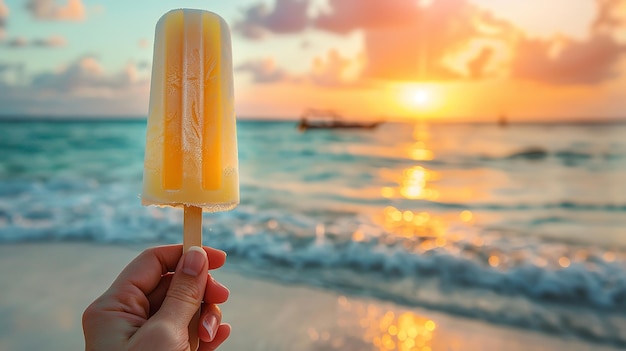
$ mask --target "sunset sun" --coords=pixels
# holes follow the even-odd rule
[[[428,105],[431,99],[429,91],[419,88],[411,92],[411,99],[414,105],[418,107],[424,107]]]
[[[435,100],[438,100],[439,90],[434,86],[422,84],[408,84],[399,87],[399,98],[403,109],[409,114],[413,114],[420,111],[430,111],[434,109],[437,104]]]

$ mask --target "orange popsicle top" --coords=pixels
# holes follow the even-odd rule
[[[234,111],[231,50],[228,26],[219,16],[206,11],[185,9],[171,11],[164,15],[157,23],[146,147],[142,203],[146,205],[173,206],[191,205],[204,208],[208,211],[227,210],[237,205],[239,198],[236,129]]]

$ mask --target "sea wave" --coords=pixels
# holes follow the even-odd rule
[[[240,123],[238,130],[242,200],[237,210],[204,216],[205,243],[230,252],[229,269],[277,280],[322,286],[326,288],[442,310],[479,319],[576,336],[626,346],[626,238],[626,201],[622,179],[626,176],[626,149],[617,127],[596,126],[592,138],[585,127],[516,126],[511,128],[476,126],[419,126],[386,124],[371,132],[340,133],[329,131],[300,134],[290,123]],[[4,123],[0,129],[0,242],[39,241],[84,241],[123,245],[176,243],[181,241],[182,212],[175,209],[145,208],[140,205],[145,123]]]
[[[348,212],[292,212],[248,202],[233,211],[205,216],[204,227],[206,244],[226,250],[235,261],[235,269],[280,280],[318,285],[331,289],[369,295],[410,305],[418,305],[496,322],[579,336],[626,346],[626,316],[623,312],[626,308],[626,258],[623,252],[598,246],[542,240],[540,236],[521,238],[501,231],[474,226],[450,229],[445,233],[434,232],[424,227],[413,227],[415,235],[408,235],[404,227],[387,225],[374,216]],[[175,243],[181,240],[182,212],[175,209],[145,208],[140,206],[137,196],[129,195],[129,188],[120,184],[85,181],[56,180],[47,182],[0,182],[0,242],[39,241],[90,241],[96,243]],[[597,323],[587,324],[575,322],[582,316]]]

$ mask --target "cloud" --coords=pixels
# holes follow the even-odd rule
[[[7,21],[9,13],[9,10],[3,0],[0,0],[0,40],[4,39],[6,35],[6,29]]]
[[[493,56],[494,51],[491,48],[485,47],[481,49],[478,55],[468,62],[467,63],[467,67],[471,78],[476,79],[482,78],[485,74],[485,70],[490,61]]]
[[[235,69],[238,71],[251,73],[253,81],[257,83],[271,83],[290,80],[290,75],[285,70],[278,68],[273,58],[261,59],[248,61],[239,65]]]
[[[514,78],[530,80],[553,84],[595,84],[618,77],[617,64],[626,50],[626,46],[617,42],[611,36],[604,34],[597,34],[584,41],[576,41],[570,40],[565,42],[555,55],[554,50],[557,40],[525,39],[521,40],[517,47],[511,67],[511,73]]]
[[[68,0],[65,5],[58,5],[55,0],[28,0],[26,4],[26,9],[36,18],[42,20],[62,20],[77,21],[84,20],[86,16],[85,13],[85,8],[81,0]]]
[[[510,29],[506,22],[494,20],[492,15],[476,7],[465,0],[444,0],[434,1],[428,6],[423,7],[410,0],[394,0],[395,10],[388,9],[387,14],[398,16],[397,20],[388,17],[385,21],[360,21],[364,34],[367,63],[363,73],[365,78],[371,79],[413,81],[438,81],[455,80],[467,78],[467,73],[448,64],[448,59],[468,49],[471,43],[478,39],[497,41]],[[468,61],[461,65],[468,68],[472,63]],[[482,64],[486,64],[489,58],[484,56]],[[368,18],[375,16],[375,12],[366,16]]]
[[[249,38],[256,39],[262,38],[266,32],[281,33],[289,33],[303,30],[309,27],[340,35],[357,30],[363,32],[364,62],[361,66],[361,80],[453,80],[467,78],[465,67],[473,66],[475,75],[480,69],[480,76],[486,75],[484,68],[492,57],[483,56],[481,61],[460,63],[464,69],[460,71],[446,63],[448,58],[467,48],[470,42],[478,38],[489,38],[494,41],[500,34],[511,30],[512,26],[473,5],[467,0],[440,0],[428,2],[420,2],[413,0],[329,0],[327,8],[316,15],[307,18],[308,1],[284,0],[277,1],[271,11],[263,4],[255,5],[247,9],[245,20],[239,23],[238,28],[240,32]],[[318,75],[314,80],[328,82],[332,81],[327,71],[322,80]],[[297,10],[292,11],[295,15],[288,17],[286,10],[291,10],[295,6]],[[284,25],[284,18],[289,18],[289,26]],[[333,79],[338,82],[340,76]]]
[[[4,2],[3,0],[0,0],[0,17],[7,17],[9,13],[9,9],[8,8]]]
[[[130,63],[120,71],[110,73],[105,71],[95,55],[84,55],[55,72],[44,72],[36,74],[31,77],[23,77],[23,66],[7,64],[0,64],[0,104],[3,108],[1,112],[7,114],[62,115],[90,114],[95,115],[144,115],[147,111],[149,92],[149,79],[138,72],[136,65]]]
[[[592,30],[595,32],[611,32],[621,27],[626,26],[626,3],[622,0],[596,0],[598,7],[598,13],[592,25]]]
[[[330,0],[330,10],[321,13],[316,17],[308,17],[308,12],[311,0],[277,0],[271,9],[264,3],[254,4],[243,11],[244,18],[235,24],[234,30],[250,39],[263,39],[267,33],[284,34],[300,32],[310,26],[324,30],[343,34],[355,29],[370,27],[400,27],[413,19],[418,7],[417,2],[410,0]]]
[[[626,52],[626,44],[621,43],[614,37],[614,33],[626,24],[626,4],[621,0],[597,0],[598,11],[590,30],[590,36],[584,40],[572,40],[567,38],[537,39],[530,39],[522,37],[516,45],[511,66],[511,75],[515,78],[523,79],[553,84],[597,84],[619,77],[618,65]]]
[[[7,45],[8,47],[17,48],[24,47],[28,45],[28,41],[23,37],[16,37],[7,41]]]
[[[329,0],[330,10],[322,13],[315,19],[315,26],[320,29],[343,34],[356,29],[395,28],[399,28],[404,27],[413,23],[419,15],[419,11],[420,7],[417,1],[407,0]]]
[[[16,37],[11,39],[6,42],[6,45],[11,48],[37,47],[51,48],[55,48],[62,47],[67,45],[67,40],[63,37],[55,35],[46,38],[42,38],[34,39],[29,42],[26,38],[22,37]]]
[[[358,78],[358,74],[363,62],[362,58],[355,59],[341,56],[338,50],[332,49],[327,52],[325,56],[319,56],[314,58],[309,71],[304,73],[294,74],[278,66],[274,58],[270,57],[247,61],[237,66],[235,70],[239,72],[246,72],[250,74],[254,83],[261,84],[283,83],[286,82],[290,83],[309,84],[322,87],[337,87],[356,86],[362,84]]]
[[[313,60],[312,68],[307,79],[313,83],[313,84],[326,87],[336,87],[356,84],[357,77],[356,76],[360,67],[358,66],[359,62],[351,59],[342,57],[338,50],[329,50],[327,53],[325,58],[317,57]]]
[[[32,44],[35,46],[48,47],[62,47],[67,45],[67,41],[64,37],[58,36],[51,36],[45,39],[38,39],[34,40]]]
[[[299,32],[303,30],[307,27],[308,21],[307,13],[309,5],[309,0],[277,0],[273,9],[269,9],[264,3],[254,5],[244,10],[244,19],[235,23],[233,30],[248,38],[257,40],[263,38],[267,32],[278,33],[282,34]]]
[[[353,80],[362,84],[379,80],[410,81],[453,81],[506,76],[552,84],[597,84],[618,76],[617,66],[624,55],[624,45],[615,38],[618,31],[626,28],[626,3],[622,0],[596,0],[598,11],[587,39],[577,40],[566,38],[529,38],[521,29],[466,0],[441,0],[427,1],[405,0],[328,0],[327,6],[315,15],[308,10],[312,2],[305,0],[277,0],[271,8],[262,3],[246,8],[244,19],[237,24],[237,31],[251,39],[261,39],[268,33],[285,34],[300,32],[310,28],[340,35],[359,30],[363,39],[362,63],[341,58],[339,50],[334,56],[316,60],[306,81],[321,85],[336,85],[346,81],[345,67],[359,67]],[[273,61],[258,61],[246,65],[245,70],[253,72],[255,82],[274,82],[289,76],[287,72],[276,67]]]
[[[86,55],[69,64],[69,65],[58,72],[51,72],[41,73],[34,76],[31,83],[33,88],[40,91],[49,91],[69,93],[83,95],[107,95],[113,93],[113,90],[123,89],[131,85],[137,81],[137,70],[134,64],[127,65],[123,71],[113,75],[106,75],[98,59],[95,55]]]

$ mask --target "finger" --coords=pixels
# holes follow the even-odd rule
[[[209,247],[203,246],[203,248],[205,251],[207,255],[209,261],[209,265],[208,269],[211,270],[216,269],[221,267],[225,264],[226,258],[227,256],[225,252],[221,250]]]
[[[212,342],[205,342],[201,341],[198,351],[211,351],[217,349],[229,336],[231,332],[231,326],[228,324],[221,324],[219,327],[215,337]]]
[[[187,251],[180,260],[178,264],[160,309],[155,314],[151,320],[158,322],[162,319],[166,322],[170,323],[179,328],[186,328],[200,306],[206,288],[208,264],[206,252],[199,247],[193,246]]]
[[[214,304],[205,304],[202,309],[200,316],[200,322],[198,328],[198,335],[200,339],[205,342],[209,342],[213,341],[217,334],[218,328],[221,324],[222,316],[221,310]]]
[[[147,296],[150,308],[149,316],[151,316],[160,308],[163,301],[169,288],[171,281],[173,277],[173,273],[168,273],[162,276],[161,280],[155,289],[149,294]]]
[[[168,290],[173,276],[172,272],[161,276],[161,280],[156,287],[147,297],[149,304],[149,316],[152,316],[160,308]],[[203,301],[204,303],[213,304],[220,304],[226,302],[229,296],[229,289],[217,281],[209,274],[205,290]]]
[[[167,246],[161,246],[148,249],[143,252],[128,265],[120,274],[112,286],[119,287],[130,283],[140,289],[146,295],[150,294],[157,286],[161,280],[161,276],[174,270],[178,263],[182,254],[182,245],[171,245]],[[215,269],[220,267],[225,263],[226,255],[223,251],[207,247],[203,247],[209,261],[209,269]]]
[[[220,304],[226,302],[229,296],[229,289],[217,281],[209,275],[206,286],[203,302],[209,304]],[[155,289],[149,294],[147,296],[150,308],[149,316],[152,316],[160,308],[163,301],[169,288],[173,275],[172,273],[168,273],[162,276],[161,280]]]
[[[206,289],[204,295],[204,302],[208,304],[218,304],[226,302],[230,294],[229,289],[217,281],[211,276],[209,275]]]

